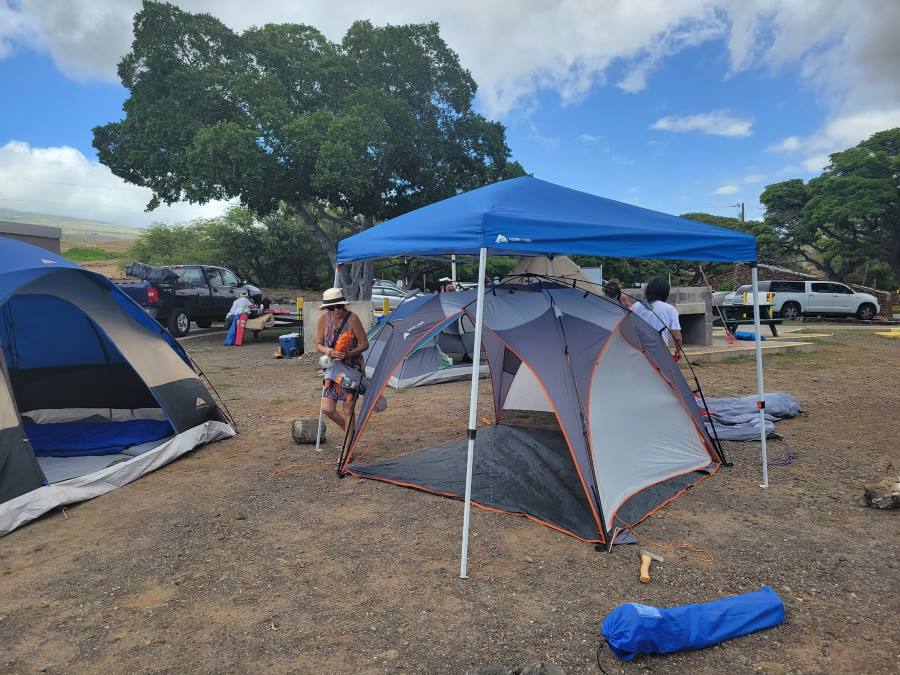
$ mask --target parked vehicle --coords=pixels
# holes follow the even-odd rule
[[[759,281],[759,291],[773,294],[772,308],[776,315],[785,319],[796,319],[803,315],[854,315],[861,320],[871,320],[879,313],[880,307],[876,298],[870,294],[857,292],[842,283],[826,281],[773,281]],[[751,285],[746,285],[725,296],[723,305],[741,304],[743,293],[751,293],[752,289]]]
[[[188,334],[192,320],[201,328],[207,328],[215,321],[223,321],[234,300],[240,296],[241,291],[246,290],[252,302],[259,305],[262,301],[262,291],[226,268],[202,265],[176,265],[159,268],[136,265],[128,267],[141,275],[141,280],[114,281],[120,288],[140,305],[175,337],[183,337]]]
[[[421,295],[421,293],[418,289],[408,290],[404,290],[394,282],[383,280],[376,280],[373,285],[372,292],[372,303],[374,311],[382,311],[384,299],[387,298],[391,310],[396,309],[404,299]]]

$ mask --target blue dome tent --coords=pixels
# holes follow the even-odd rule
[[[194,371],[184,350],[164,329],[104,276],[87,271],[59,256],[21,242],[0,237],[0,431],[0,536],[56,507],[94,497],[124,485],[204,443],[231,436],[235,433]]]

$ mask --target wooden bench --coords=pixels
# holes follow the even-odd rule
[[[727,331],[733,334],[740,325],[754,325],[753,312],[753,305],[734,305],[732,306],[720,306],[714,314],[714,323],[722,323],[722,318],[724,318],[724,324]],[[760,325],[768,325],[774,338],[779,336],[776,326],[781,324],[783,320],[779,318],[773,318],[771,314],[771,305],[760,305]],[[721,319],[718,310],[721,310]]]

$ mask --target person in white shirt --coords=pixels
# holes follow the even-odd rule
[[[632,302],[626,295],[622,295],[620,301],[626,308],[630,309],[658,332],[662,334],[667,346],[671,349],[674,341],[677,355],[681,350],[682,344],[682,335],[678,311],[675,307],[667,302],[670,290],[668,282],[663,278],[658,277],[651,280],[645,288],[645,299],[650,308],[642,302]]]
[[[252,303],[248,297],[248,293],[246,290],[242,290],[240,296],[233,303],[225,318],[225,325],[226,329],[229,328],[234,319],[244,313],[248,313]]]

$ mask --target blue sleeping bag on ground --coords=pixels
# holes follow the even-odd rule
[[[609,613],[603,622],[602,635],[618,658],[627,662],[639,654],[662,654],[708,647],[729,639],[779,625],[785,621],[784,604],[777,594],[766,585],[759,591],[706,603],[681,606],[664,609],[633,603],[620,605]]]
[[[69,457],[97,455],[117,454],[130,447],[151,441],[163,439],[175,433],[169,422],[145,419],[136,419],[127,421],[81,422],[46,424],[37,424],[25,423],[24,429],[36,456],[51,457]]]

